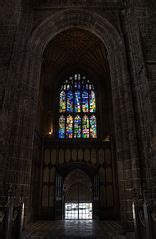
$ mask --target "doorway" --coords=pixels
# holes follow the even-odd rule
[[[65,220],[83,220],[92,219],[92,203],[65,203]]]
[[[91,181],[89,177],[86,173],[79,169],[75,169],[66,176],[64,183],[64,216],[65,220],[88,220],[93,218],[93,213],[92,194],[92,186]]]

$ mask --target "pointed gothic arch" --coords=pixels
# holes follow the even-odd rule
[[[19,71],[20,72],[17,79],[22,84],[27,86],[25,95],[20,98],[19,100],[23,106],[22,110],[30,115],[30,126],[28,130],[30,145],[32,145],[35,118],[35,114],[39,89],[40,76],[43,52],[48,43],[59,33],[67,29],[75,27],[81,28],[90,31],[98,37],[105,45],[107,49],[109,66],[110,68],[112,92],[113,110],[114,124],[116,139],[116,144],[118,164],[119,168],[124,167],[125,169],[124,161],[127,157],[135,159],[134,161],[138,159],[135,130],[134,115],[132,103],[131,87],[130,84],[124,44],[122,37],[113,25],[106,19],[99,15],[86,10],[72,9],[70,10],[64,10],[49,17],[40,23],[32,33],[32,34],[27,45],[24,58],[18,63]],[[120,192],[123,196],[120,201],[121,205],[121,218],[126,221],[127,215],[131,216],[131,212],[127,208],[125,202],[128,197],[128,193],[124,189],[120,189]],[[128,180],[127,176],[125,175],[123,171],[119,171],[119,187],[122,180]],[[137,183],[131,174],[132,178],[129,188],[135,187],[139,187],[139,179]],[[30,151],[30,161],[32,156]],[[22,112],[16,112],[20,115]],[[29,173],[32,170],[27,169]],[[28,187],[30,183],[28,180]],[[117,100],[118,104],[115,104]],[[24,128],[24,122],[22,126]]]

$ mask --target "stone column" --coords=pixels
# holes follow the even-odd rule
[[[146,71],[143,55],[138,24],[137,20],[136,13],[140,9],[136,9],[132,0],[130,4],[126,5],[122,18],[122,22],[124,22],[123,26],[123,32],[127,48],[128,67],[129,69],[131,85],[133,97],[133,105],[135,114],[135,118],[136,132],[138,148],[141,179],[142,188],[142,192],[146,191],[148,195],[148,199],[152,199],[151,196],[151,151],[152,121],[153,119],[151,106],[149,84],[148,77]]]

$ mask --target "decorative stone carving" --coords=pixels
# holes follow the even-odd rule
[[[106,182],[108,183],[112,183],[112,168],[111,167],[107,167],[106,170]]]
[[[56,172],[55,167],[54,167],[50,169],[50,182],[53,183],[55,182],[55,170]]]
[[[49,149],[47,149],[45,150],[44,159],[44,164],[47,165],[50,163],[50,153]]]
[[[90,160],[90,153],[89,149],[85,149],[84,154],[84,161],[89,162]]]
[[[100,164],[101,166],[104,162],[104,150],[102,149],[101,148],[98,152],[99,165]]]
[[[97,150],[93,149],[91,151],[91,161],[94,166],[97,162],[97,158],[96,151]]]
[[[57,160],[56,156],[57,158],[57,153],[56,149],[52,149],[51,154],[51,163],[52,165],[56,165],[56,158]]]
[[[111,162],[111,153],[110,149],[106,149],[105,152],[105,162],[109,165]]]
[[[84,150],[80,149],[78,151],[78,159],[79,161],[83,160],[83,151]]]
[[[65,152],[65,161],[68,162],[71,160],[71,153],[70,149],[66,149]]]
[[[65,150],[61,149],[59,151],[59,163],[62,165],[64,162],[64,151]]]
[[[43,182],[49,182],[49,168],[47,167],[45,167],[43,171]]]
[[[76,149],[72,149],[72,160],[75,161],[77,160],[77,150]]]
[[[100,182],[105,182],[105,169],[102,167],[101,166],[99,170]]]

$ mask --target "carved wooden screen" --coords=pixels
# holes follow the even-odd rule
[[[55,192],[55,219],[61,219],[63,218],[63,214],[62,216],[63,213],[62,208],[63,204],[62,206],[63,202],[63,181],[62,176],[57,174],[56,177]]]
[[[114,186],[115,188],[114,175],[113,168],[114,166],[112,160],[112,154],[110,149],[105,149],[107,150],[100,149],[98,153],[99,155],[99,168],[100,186],[100,201],[101,215],[102,219],[103,217],[105,218],[110,217],[111,209],[112,208],[115,206],[114,203]],[[105,209],[107,209],[107,213],[106,211]]]
[[[109,143],[108,144],[96,142],[97,143],[91,143],[75,145],[74,143],[64,143],[62,148],[61,143],[56,142],[56,144],[50,144],[46,147],[44,155],[43,170],[42,175],[42,200],[41,204],[43,209],[48,208],[54,207],[55,200],[59,201],[62,196],[58,196],[57,191],[62,189],[57,185],[63,185],[58,183],[58,174],[56,177],[56,172],[58,168],[64,165],[69,165],[75,163],[82,164],[84,168],[86,164],[95,168],[97,173],[92,180],[93,184],[93,196],[94,210],[98,211],[98,207],[100,208],[101,216],[102,217],[107,215],[106,211],[111,213],[115,205],[114,192],[115,185],[114,172],[114,162],[113,164],[111,149]]]

